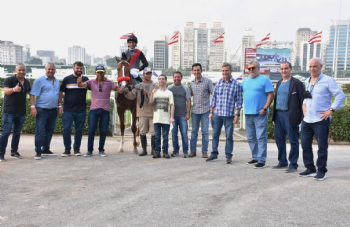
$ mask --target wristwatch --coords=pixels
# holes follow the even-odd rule
[[[264,111],[267,112],[267,109],[263,108]]]
[[[239,117],[240,117],[240,116],[239,112],[238,114],[235,115]]]
[[[328,110],[332,110],[330,111],[335,112],[335,109],[331,108]]]

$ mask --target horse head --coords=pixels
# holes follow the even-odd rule
[[[118,78],[125,77],[129,77],[131,80],[130,67],[129,63],[131,60],[131,56],[126,60],[119,60],[116,56],[116,60],[118,64],[117,68],[118,74]],[[121,87],[123,90],[127,84],[127,81],[123,80],[124,81],[119,81],[118,83]]]

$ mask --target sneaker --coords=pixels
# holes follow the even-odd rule
[[[259,162],[257,161],[253,159],[254,160],[252,160],[246,163],[248,164],[246,165],[255,164]]]
[[[286,173],[290,173],[297,172],[297,169],[294,168],[290,166],[285,170]]]
[[[326,179],[326,174],[322,172],[318,171],[316,176],[314,176],[314,179],[320,181],[322,181]]]
[[[106,157],[107,155],[102,151],[103,152],[99,152],[99,155],[102,157]]]
[[[299,173],[299,177],[312,177],[316,176],[316,172],[314,170],[314,172],[308,169],[306,171]]]
[[[63,157],[67,157],[72,153],[70,151],[66,151],[60,155]]]
[[[154,152],[153,158],[160,158],[161,156],[159,152],[155,151]]]
[[[219,159],[217,157],[211,156],[207,159],[206,158],[206,162],[216,161]]]
[[[78,151],[74,151],[74,155],[77,156],[81,156],[82,154]]]
[[[177,152],[173,152],[171,155],[171,157],[178,157],[179,155],[179,153]]]
[[[4,158],[4,154],[0,154],[0,162],[5,162],[6,160]]]
[[[226,158],[226,163],[228,164],[232,164],[232,157],[228,158]]]
[[[10,157],[13,158],[22,159],[22,157],[17,151],[12,153],[11,153]]]
[[[56,156],[57,155],[49,150],[48,151],[44,151],[40,154],[43,155],[45,155],[50,156],[48,155],[52,156]]]
[[[35,160],[41,160],[41,154],[39,153],[37,153],[34,157]]]
[[[254,168],[254,169],[258,169],[266,167],[265,166],[265,164],[259,163],[257,163]]]
[[[189,157],[188,153],[184,153],[183,156],[183,158],[188,158]]]
[[[271,168],[276,169],[281,169],[286,168],[289,166],[287,165],[282,165],[278,164],[274,166]]]
[[[92,152],[93,151],[89,151],[83,156],[88,157],[89,157],[93,155]]]
[[[170,159],[170,157],[168,153],[167,153],[163,155],[164,158],[169,159]]]

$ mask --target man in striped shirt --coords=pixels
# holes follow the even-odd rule
[[[221,132],[222,127],[224,124],[226,136],[226,143],[225,147],[226,161],[227,165],[232,163],[233,139],[233,135],[234,123],[237,123],[240,115],[240,110],[242,107],[242,89],[240,85],[236,80],[232,78],[232,67],[229,63],[224,63],[222,67],[222,72],[223,78],[219,80],[216,84],[213,94],[210,106],[211,108],[209,118],[212,121],[213,129],[212,152],[210,157],[206,161],[208,162],[218,160],[218,150],[219,139]],[[235,106],[236,108],[236,116],[235,113]]]

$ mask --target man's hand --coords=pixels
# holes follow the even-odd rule
[[[175,122],[175,119],[174,118],[170,118],[170,122],[173,123]]]
[[[272,120],[273,124],[274,126],[275,124],[274,120],[273,122]]]
[[[129,89],[125,89],[124,92],[125,96],[127,93],[128,95]]]
[[[19,82],[16,86],[17,87],[14,87],[15,92],[19,92],[23,89],[19,86]]]
[[[82,83],[82,77],[77,77],[77,84]]]
[[[37,113],[37,112],[36,108],[32,108],[34,109],[31,109],[31,113],[33,117],[36,117]]]
[[[143,93],[143,95],[148,95],[148,93],[144,88]]]
[[[62,115],[63,113],[63,109],[64,108],[60,107],[59,106],[58,113]]]
[[[118,87],[117,90],[117,91],[119,94],[123,94],[123,90],[122,89]]]
[[[185,119],[185,120],[189,120],[190,119],[190,115],[191,114],[187,113]]]
[[[152,91],[152,95],[153,94],[157,92],[157,89],[155,87]]]
[[[212,120],[213,118],[213,113],[210,113],[209,115],[209,119]]]
[[[233,122],[235,125],[238,121],[239,116],[238,118],[237,114],[234,118]]]
[[[319,112],[319,114],[323,114],[320,118],[320,119],[325,120],[327,120],[333,113],[333,111],[329,110],[328,110],[324,112]]]
[[[265,115],[267,111],[266,111],[263,109],[262,108],[259,112],[260,115]]]

